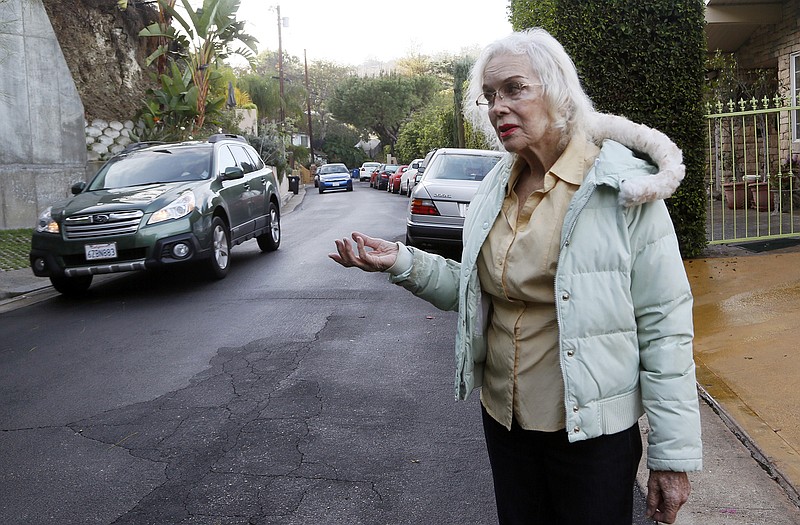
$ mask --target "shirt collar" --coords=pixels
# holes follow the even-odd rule
[[[564,151],[545,176],[544,188],[545,192],[553,187],[555,183],[554,177],[577,186],[581,185],[585,174],[587,155],[596,156],[597,151],[587,151],[588,144],[584,132],[578,132],[573,135]],[[521,157],[517,156],[512,165],[511,173],[506,188],[506,195],[510,194],[518,177],[525,166]]]

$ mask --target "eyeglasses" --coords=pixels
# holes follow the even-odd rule
[[[508,99],[514,101],[520,100],[524,95],[528,87],[535,86],[540,86],[543,84],[512,82],[502,86],[497,90],[489,92],[484,92],[477,97],[476,104],[479,106],[487,106],[490,110],[494,105],[497,96],[502,100]]]

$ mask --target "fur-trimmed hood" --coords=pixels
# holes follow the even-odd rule
[[[647,155],[658,168],[658,172],[653,175],[621,179],[619,186],[619,201],[621,205],[628,207],[660,199],[666,199],[673,194],[685,176],[685,167],[683,163],[682,151],[663,133],[650,127],[632,122],[624,117],[596,112],[591,115],[586,127],[586,136],[600,146],[604,140],[610,139],[619,143],[634,151]]]

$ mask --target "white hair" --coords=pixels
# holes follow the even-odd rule
[[[546,31],[540,28],[534,28],[519,32],[515,32],[490,44],[484,49],[471,70],[468,88],[465,92],[463,105],[465,118],[471,123],[475,130],[483,134],[491,145],[499,149],[504,149],[491,123],[485,106],[476,106],[476,100],[483,91],[483,79],[488,62],[498,56],[508,55],[527,56],[533,70],[543,85],[543,96],[551,125],[560,131],[562,144],[566,144],[574,133],[585,129],[587,120],[593,111],[593,105],[581,86],[575,65],[560,43]]]

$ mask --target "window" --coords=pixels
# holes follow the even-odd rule
[[[252,160],[249,156],[244,148],[236,145],[229,146],[230,147],[235,159],[245,174],[252,172],[255,168]]]
[[[227,146],[223,146],[218,149],[217,166],[217,172],[221,177],[225,172],[226,168],[231,167],[235,167],[237,166],[233,156]]]

